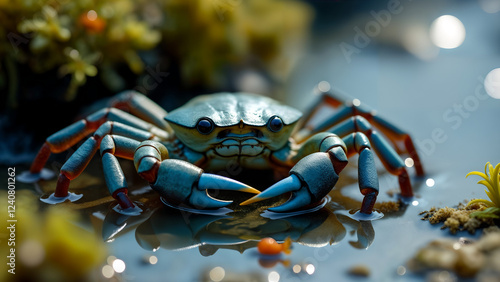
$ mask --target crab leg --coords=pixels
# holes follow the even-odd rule
[[[143,120],[155,125],[160,128],[161,128],[170,133],[174,132],[164,119],[167,113],[164,109],[141,93],[134,91],[125,91],[120,94],[116,95],[111,102],[111,107],[122,109],[142,119]]]
[[[344,140],[347,144],[352,143],[350,139],[352,135],[348,136],[349,133],[356,132],[361,132],[368,137],[375,151],[387,170],[392,174],[398,176],[399,183],[401,190],[401,195],[405,197],[413,197],[413,192],[410,180],[404,163],[392,146],[390,146],[383,136],[373,129],[370,123],[364,118],[360,116],[355,116],[338,124],[329,130],[341,136],[347,136]],[[353,150],[348,150],[348,157],[352,155]]]
[[[122,209],[134,208],[134,204],[127,195],[128,191],[128,186],[122,170],[116,156],[127,159],[133,159],[135,150],[139,146],[140,142],[130,138],[116,135],[106,135],[102,140],[100,148],[102,159],[104,173],[106,184],[110,193],[118,202]]]
[[[149,132],[134,128],[130,126],[115,122],[108,121],[99,127],[92,136],[85,141],[71,156],[64,164],[61,168],[54,196],[64,201],[68,194],[68,189],[70,182],[81,174],[99,148],[104,137],[111,134],[116,134],[136,140],[146,140],[156,138],[153,134]],[[124,154],[124,158],[131,158],[134,156],[129,154]],[[106,159],[106,162],[110,162],[111,160]]]
[[[71,147],[96,130],[107,121],[116,121],[151,133],[161,138],[167,138],[169,133],[130,114],[114,108],[106,108],[101,110],[100,110],[84,119],[76,122],[48,137],[35,158],[30,169],[30,173],[35,174],[39,173],[45,165],[51,153],[59,153],[64,151]]]
[[[304,122],[306,127],[297,133],[300,141],[312,134],[328,130],[331,131],[329,128],[350,117],[355,116],[361,116],[373,123],[375,127],[385,134],[393,144],[398,152],[406,151],[413,160],[417,174],[420,176],[424,175],[423,167],[410,135],[376,114],[374,111],[367,107],[353,102],[354,101],[338,94],[324,93],[322,96],[305,117]],[[343,105],[338,111],[329,118],[320,124],[310,124],[314,117],[317,116],[322,105],[336,109]],[[403,151],[398,144],[402,141],[405,148]]]
[[[368,214],[372,212],[379,190],[379,183],[374,158],[369,139],[366,135],[360,132],[356,132],[351,134],[343,139],[347,146],[348,151],[347,155],[355,154],[355,153],[359,154],[358,159],[358,181],[360,191],[364,196],[360,212]]]
[[[233,201],[224,201],[216,199],[207,194],[208,189],[239,191],[258,194],[259,191],[245,184],[232,179],[208,173],[204,173],[202,169],[192,164],[185,161],[174,159],[168,159],[168,151],[161,143],[152,141],[144,141],[139,146],[136,151],[134,158],[134,162],[139,175],[150,182],[152,188],[168,201],[177,204],[186,203],[198,208],[220,208],[228,205]]]

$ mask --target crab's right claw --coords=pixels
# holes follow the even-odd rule
[[[166,201],[176,204],[186,203],[198,209],[209,209],[220,208],[229,205],[233,201],[224,201],[213,198],[207,193],[207,189],[224,190],[238,191],[258,194],[260,191],[240,182],[225,177],[207,173],[203,173],[203,170],[196,166],[181,160],[169,159],[163,161],[158,169],[156,182],[151,185],[153,189],[159,193]]]
[[[305,157],[296,164],[290,171],[290,176],[278,182],[261,193],[248,200],[241,203],[241,205],[246,205],[290,192],[292,192],[291,198],[285,204],[268,209],[275,212],[289,212],[298,210],[308,205],[316,203],[329,193],[337,181],[338,177],[328,153],[315,153]]]
[[[284,194],[288,192],[292,192],[292,195],[289,201],[282,205],[274,208],[269,208],[269,210],[276,212],[286,212],[290,210],[294,210],[311,203],[311,196],[307,189],[307,187],[303,186],[301,182],[297,176],[292,174],[292,175],[278,182],[261,193],[241,203],[241,205],[246,205],[264,200]]]

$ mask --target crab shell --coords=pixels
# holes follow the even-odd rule
[[[221,94],[204,95],[195,98],[182,107],[171,112],[164,118],[171,125],[175,132],[178,139],[187,146],[196,151],[201,152],[205,152],[212,146],[220,142],[220,132],[229,129],[240,138],[245,138],[246,134],[250,137],[251,131],[258,130],[262,136],[251,136],[255,137],[271,150],[277,150],[281,148],[285,145],[302,113],[294,108],[284,105],[270,98],[248,93],[219,93]],[[196,129],[197,124],[202,119],[207,119],[213,122],[215,129],[212,133],[206,135],[199,133]],[[267,125],[271,118],[278,116],[283,121],[284,127],[278,132],[272,132],[268,130]],[[255,138],[248,138],[249,145],[255,145],[250,140]]]

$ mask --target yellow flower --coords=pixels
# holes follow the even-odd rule
[[[73,78],[78,85],[84,84],[87,76],[93,77],[98,73],[97,68],[92,64],[99,58],[99,54],[93,54],[84,58],[81,57],[79,52],[75,49],[70,49],[66,52],[70,61],[66,64],[62,65],[59,72],[63,75],[68,74],[72,74]]]
[[[58,17],[58,14],[56,10],[49,6],[43,6],[43,18],[35,18],[31,20],[25,20],[20,23],[18,28],[20,32],[25,33],[33,32],[36,34],[30,44],[30,47],[33,52],[39,52],[49,47],[49,45],[55,41],[64,42],[69,40],[71,36],[70,30],[62,26]]]

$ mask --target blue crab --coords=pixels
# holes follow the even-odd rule
[[[32,164],[30,171],[32,175],[39,175],[51,153],[59,153],[87,138],[61,168],[55,192],[51,196],[51,202],[73,201],[82,196],[68,192],[69,182],[80,175],[96,152],[100,150],[106,183],[110,193],[124,210],[133,208],[134,204],[127,195],[128,191],[126,180],[117,158],[133,160],[138,174],[150,183],[151,187],[170,203],[189,205],[197,209],[212,209],[226,206],[232,202],[214,198],[207,193],[207,189],[230,190],[258,194],[239,204],[247,205],[290,192],[290,199],[283,204],[269,209],[274,212],[290,212],[318,203],[331,191],[351,156],[358,154],[359,188],[364,197],[360,212],[368,215],[372,212],[379,190],[373,150],[377,153],[387,170],[398,177],[402,196],[411,197],[413,193],[405,165],[398,153],[408,153],[413,160],[418,175],[423,175],[423,168],[410,136],[357,103],[345,102],[335,94],[325,93],[304,119],[303,126],[297,127],[302,112],[266,97],[244,93],[223,93],[200,96],[192,100],[182,107],[168,113],[148,98],[134,91],[127,91],[116,96],[111,105],[75,123],[48,137]],[[289,171],[289,175],[262,192],[241,182],[215,174],[207,173],[202,169],[211,170],[224,169],[230,160],[245,168]],[[324,107],[337,110],[320,122],[316,122]]]

